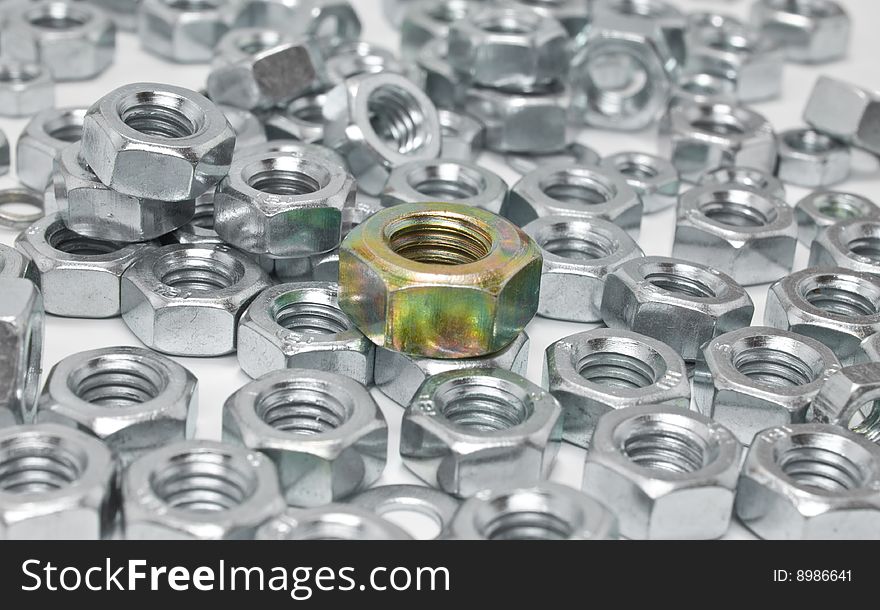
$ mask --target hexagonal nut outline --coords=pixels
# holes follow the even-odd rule
[[[428,161],[412,161],[392,169],[379,203],[385,208],[404,203],[417,203],[436,198],[445,201],[479,207],[497,214],[501,209],[508,192],[507,184],[502,178],[490,170],[476,163],[455,159],[440,158]],[[436,188],[437,192],[422,192],[423,183],[427,183],[428,191]]]
[[[142,46],[145,50],[179,63],[201,63],[210,61],[214,55],[214,48],[230,27],[225,20],[221,7],[209,5],[175,6],[161,0],[142,0],[138,12],[138,32]]]
[[[820,231],[812,243],[810,250],[809,266],[838,266],[861,272],[879,274],[880,270],[880,262],[874,254],[875,243],[880,242],[880,216],[843,220],[833,224]]]
[[[844,220],[866,217],[880,217],[880,208],[872,200],[857,194],[839,191],[825,190],[820,190],[803,197],[795,206],[795,213],[799,227],[799,241],[809,247],[823,229]]]

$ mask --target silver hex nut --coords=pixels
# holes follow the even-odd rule
[[[840,426],[858,434],[875,443],[880,442],[880,362],[868,362],[845,367],[829,377],[810,406],[809,420],[818,423],[826,423]]]
[[[470,205],[499,213],[508,193],[507,185],[498,175],[478,164],[462,160],[440,158],[429,161],[412,161],[393,169],[380,199],[381,204],[386,207],[406,203],[417,203],[429,200],[445,201]]]
[[[52,182],[55,159],[63,149],[73,143],[80,141],[86,112],[86,108],[49,108],[36,113],[23,129],[16,146],[16,172],[22,184],[34,190],[41,191]]]
[[[182,3],[169,0],[142,0],[139,10],[138,31],[142,47],[152,53],[179,63],[192,63],[207,62],[212,59],[215,45],[229,28],[222,13],[222,4],[209,2],[195,3]]]
[[[807,2],[788,2],[784,0],[757,0],[752,4],[750,16],[751,23],[766,37],[783,47],[787,60],[809,64],[817,64],[833,61],[846,55],[850,37],[850,17],[844,8],[835,0],[823,0]]]
[[[805,245],[810,246],[814,240],[824,229],[842,221],[867,217],[880,216],[880,210],[874,202],[867,198],[857,194],[830,190],[818,190],[799,200],[795,207],[795,213],[799,227],[799,241]]]
[[[824,187],[843,181],[850,175],[850,150],[848,145],[832,137],[809,128],[787,130],[778,134],[779,160],[777,176],[785,182],[807,187]]]
[[[36,63],[11,60],[0,61],[0,116],[18,117],[27,116],[44,109],[53,107],[55,101],[55,92],[54,83],[47,69]]]
[[[867,150],[875,155],[880,153],[880,131],[877,127],[880,110],[880,92],[869,90],[829,76],[820,76],[816,81],[803,113],[804,121],[818,131],[828,134],[852,145]]]
[[[812,243],[810,250],[809,265],[821,267],[836,266],[843,267],[857,271],[876,274],[880,273],[880,217],[866,217],[840,221],[831,225],[820,231]]]
[[[11,277],[0,277],[0,342],[3,346],[4,355],[0,362],[0,428],[31,421],[36,402],[41,373],[41,361],[43,345],[44,313],[41,294],[38,288],[27,279]]]

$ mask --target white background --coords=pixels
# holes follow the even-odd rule
[[[781,99],[754,105],[780,130],[800,125],[802,111],[815,78],[820,74],[827,74],[880,90],[880,35],[880,3],[873,0],[837,0],[849,10],[853,23],[849,59],[817,67],[786,65]],[[134,81],[156,81],[198,89],[205,84],[208,67],[200,65],[192,66],[171,64],[141,51],[137,37],[130,33],[119,32],[115,64],[98,79],[86,82],[58,84],[57,89],[57,106],[87,106],[112,88]],[[48,316],[44,357],[44,371],[66,356],[79,351],[114,345],[140,345],[120,319],[100,320],[69,319]],[[210,359],[176,358],[201,379],[198,434],[201,438],[219,438],[222,405],[227,397],[250,379],[239,369],[235,355]],[[537,318],[527,328],[531,341],[528,378],[540,384],[544,349],[552,342],[567,335],[587,329],[592,325],[559,322]],[[578,138],[605,156],[620,151],[656,152],[656,133],[652,130],[635,133],[620,133],[586,130]],[[419,482],[402,465],[397,452],[399,424],[403,409],[374,390],[374,394],[389,422],[390,430],[388,466],[379,484]],[[639,243],[647,255],[670,255],[674,229],[674,214],[672,209],[645,217]],[[363,40],[396,48],[397,33],[384,19],[379,0],[352,0],[364,25]],[[859,152],[854,157],[854,170],[850,179],[834,188],[856,192],[880,202],[880,185],[877,160]],[[565,445],[552,474],[554,480],[579,488],[584,451]],[[745,17],[750,3],[745,1],[671,0],[685,10],[718,10]],[[513,185],[518,176],[492,155],[485,153],[483,162]],[[26,120],[0,119],[0,126],[13,146]],[[401,523],[415,529],[414,533],[421,538],[431,534],[432,526],[424,521],[401,515]],[[761,324],[766,285],[748,289],[756,305],[755,324]],[[793,205],[808,192],[804,189],[788,186],[788,202]],[[0,242],[12,245],[16,232],[0,228]],[[800,245],[795,268],[805,267],[807,251]],[[750,537],[742,527],[734,524],[729,537]],[[0,179],[0,186],[12,186],[15,182],[14,172]]]

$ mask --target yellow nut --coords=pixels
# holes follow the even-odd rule
[[[533,317],[537,309],[542,261],[538,246],[514,224],[488,211],[466,205],[445,203],[400,204],[376,213],[350,232],[340,246],[339,262],[340,276],[339,305],[365,335],[378,345],[416,355],[440,358],[455,358],[484,355],[498,351],[512,341]]]

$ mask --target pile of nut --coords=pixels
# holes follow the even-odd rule
[[[40,1],[4,5],[0,115],[34,115],[17,142],[16,169],[24,188],[0,191],[0,204],[30,202],[46,212],[32,217],[0,213],[0,224],[23,228],[14,248],[0,247],[0,538],[407,539],[409,534],[381,516],[400,509],[421,511],[439,522],[444,538],[491,539],[715,538],[725,535],[734,516],[763,539],[880,538],[880,208],[860,195],[827,189],[849,176],[851,147],[880,156],[880,93],[821,75],[803,111],[807,127],[781,133],[746,103],[780,96],[784,62],[823,64],[846,56],[850,17],[834,0],[755,0],[749,24],[720,13],[685,13],[665,0],[399,0],[386,5],[401,31],[400,55],[360,40],[361,22],[348,0]],[[212,62],[204,92],[164,84],[134,83],[112,90],[87,108],[53,108],[53,81],[90,79],[112,64],[116,28],[137,29],[144,50],[175,62]],[[145,347],[113,347],[77,353],[53,365],[40,389],[44,313],[72,318],[121,318]],[[169,356],[208,357],[234,353],[250,381],[224,403],[223,442],[194,439],[198,379]],[[523,329],[536,316],[605,326],[564,337],[547,347],[543,387],[525,379],[529,339]],[[659,129],[661,155],[627,151],[603,158],[573,137],[584,126],[608,130]],[[426,484],[377,486],[389,452],[388,427],[369,386],[403,407],[399,451],[405,466]],[[677,205],[673,257],[645,256],[637,243],[642,216]],[[582,491],[546,481],[563,441],[587,449]],[[475,158],[499,152],[522,177],[512,188]],[[743,286],[770,283],[762,326],[751,326],[755,306]],[[783,182],[818,189],[791,208]],[[793,271],[797,241],[810,246],[809,268]]]

